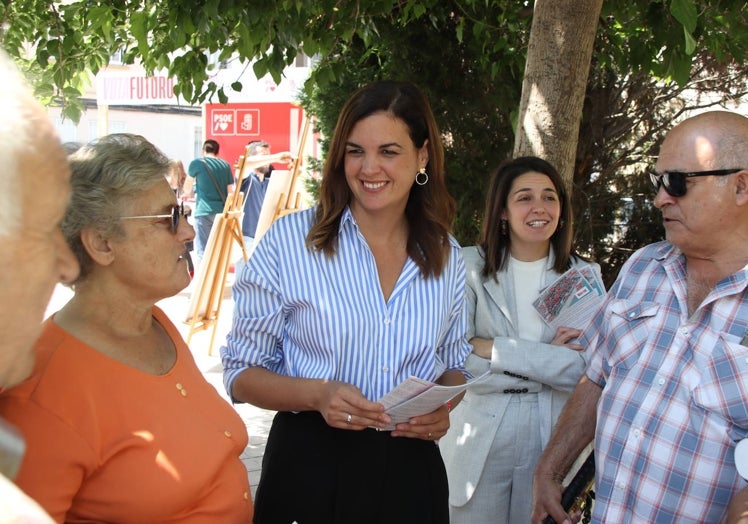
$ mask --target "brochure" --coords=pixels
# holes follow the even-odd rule
[[[392,417],[392,425],[381,429],[388,430],[394,430],[396,424],[406,422],[411,418],[431,412],[467,389],[467,387],[483,379],[489,375],[489,371],[461,385],[445,386],[411,376],[377,401],[385,406],[385,412]]]
[[[586,327],[602,303],[606,292],[602,281],[598,273],[590,266],[584,266],[580,268],[571,268],[545,289],[540,294],[533,304],[545,322],[554,329],[561,327],[571,327],[582,329]]]

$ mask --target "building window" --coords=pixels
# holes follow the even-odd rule
[[[117,49],[119,50],[115,51],[113,55],[111,55],[109,63],[111,65],[124,65],[124,50],[122,49]]]
[[[77,133],[77,127],[71,120],[66,118],[67,119],[60,120],[55,123],[56,130],[60,139],[61,143],[74,142],[78,142]]]
[[[294,63],[295,67],[310,67],[310,58],[306,55],[302,53],[297,54],[297,55]]]
[[[88,122],[88,141],[94,140],[94,139],[98,138],[98,121],[93,119],[89,119]]]
[[[193,157],[197,158],[202,156],[203,134],[203,130],[202,126],[195,126],[193,129],[193,149],[194,153]]]

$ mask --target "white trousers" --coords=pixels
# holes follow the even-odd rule
[[[498,428],[477,486],[470,500],[462,507],[450,506],[450,524],[529,524],[532,505],[532,486],[534,470],[542,450],[540,435],[540,423],[538,413],[538,402],[536,394],[513,394],[508,407]]]

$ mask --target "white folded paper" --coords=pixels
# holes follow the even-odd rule
[[[414,417],[432,412],[467,389],[471,385],[488,376],[488,371],[462,385],[444,386],[415,377],[410,377],[377,401],[385,406],[385,412],[392,417],[392,425],[381,429],[388,430],[394,430],[396,424],[405,422]]]

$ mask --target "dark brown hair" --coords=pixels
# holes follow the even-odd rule
[[[307,246],[323,251],[329,257],[335,253],[337,237],[342,213],[351,200],[351,192],[345,177],[344,166],[345,144],[354,126],[361,120],[376,113],[384,112],[401,120],[407,127],[412,141],[416,148],[421,148],[428,139],[428,163],[426,167],[429,182],[422,186],[413,184],[405,211],[409,226],[407,252],[419,267],[424,277],[439,276],[446,262],[449,251],[449,236],[455,214],[455,201],[447,191],[444,164],[444,153],[439,130],[430,105],[420,90],[413,83],[394,81],[379,81],[360,88],[348,99],[340,113],[332,138],[323,170],[316,220],[307,237]]]
[[[209,139],[204,142],[203,146],[203,150],[207,153],[217,155],[220,149],[220,145],[217,141],[212,139]]]
[[[571,199],[557,170],[548,162],[538,157],[526,156],[506,161],[497,168],[490,180],[481,235],[478,244],[483,250],[485,262],[482,272],[483,276],[487,277],[506,267],[509,256],[511,240],[509,234],[501,234],[501,220],[507,205],[510,190],[515,179],[529,172],[537,172],[548,176],[559,196],[560,206],[559,224],[550,239],[550,243],[554,256],[554,270],[561,273],[570,268],[571,262],[573,233]]]

